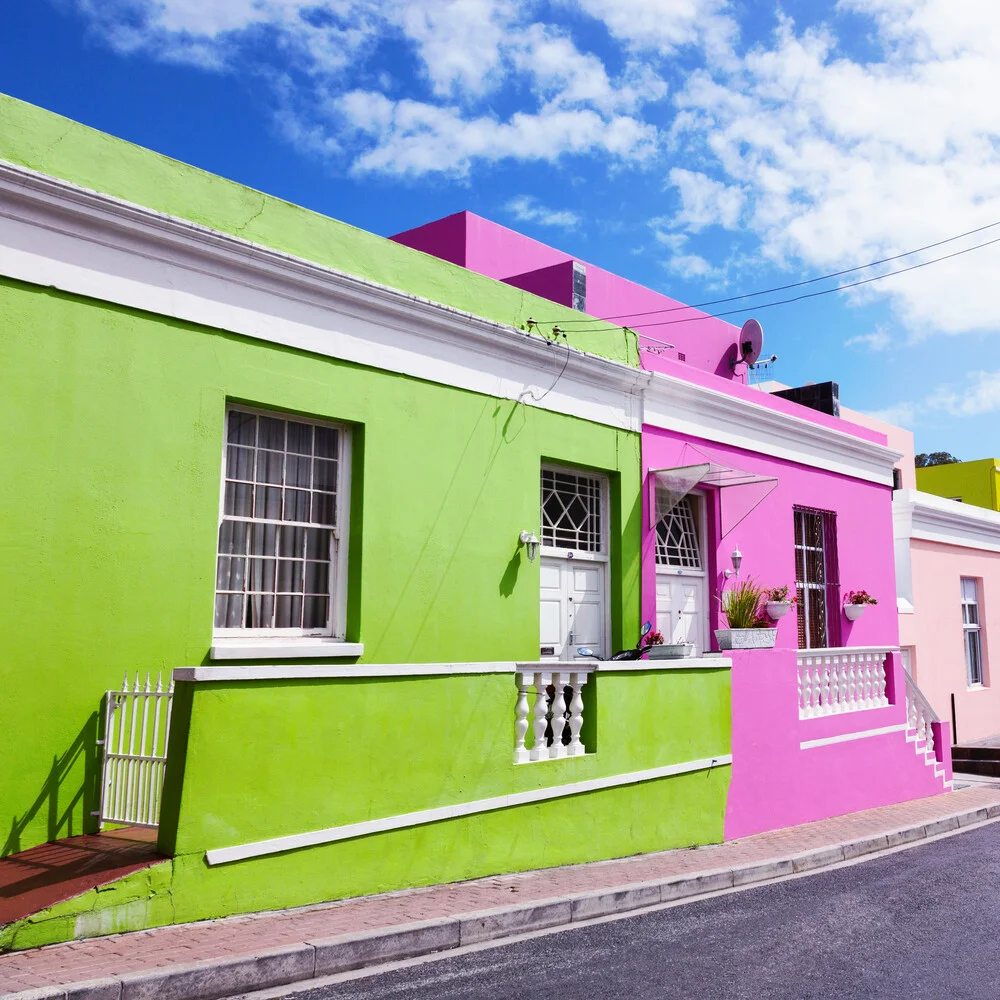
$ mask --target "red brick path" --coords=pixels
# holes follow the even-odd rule
[[[289,944],[477,911],[495,907],[682,875],[789,857],[807,851],[929,823],[953,815],[1000,804],[1000,788],[981,786],[710,846],[662,852],[625,859],[556,868],[403,891],[299,909],[214,920],[54,945],[30,951],[0,955],[0,990],[12,992],[185,963],[252,955]]]
[[[156,831],[142,828],[131,828],[97,835],[83,835],[44,845],[0,859],[0,925],[7,924],[162,860],[155,847]]]

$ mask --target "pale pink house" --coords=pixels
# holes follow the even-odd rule
[[[893,516],[894,465],[902,458],[883,431],[781,398],[748,384],[747,365],[739,363],[738,328],[470,213],[460,213],[393,237],[400,242],[631,329],[639,335],[641,366],[648,372],[642,425],[644,542],[641,568],[643,612],[670,641],[693,643],[695,657],[677,663],[683,670],[718,663],[719,598],[737,550],[742,556],[740,573],[772,586],[787,584],[799,596],[799,607],[778,621],[775,648],[727,653],[732,663],[733,770],[725,826],[729,838],[942,792],[951,785],[948,727],[913,709],[924,701],[903,670],[895,595]],[[842,611],[844,593],[863,588],[881,599],[852,624]],[[566,635],[541,635],[542,646],[567,656],[573,651]]]
[[[894,494],[893,509],[900,644],[904,665],[928,700],[933,714],[952,723],[953,742],[964,744],[1000,734],[1000,695],[991,672],[991,640],[1000,626],[1000,513],[916,490],[913,435],[906,430],[857,414],[856,419],[887,434],[890,444],[903,455],[897,464],[899,489]]]

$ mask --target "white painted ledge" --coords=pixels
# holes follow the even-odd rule
[[[325,639],[231,640],[219,639],[212,644],[210,655],[213,660],[305,658],[317,657],[360,657],[364,651],[364,644]]]
[[[661,659],[653,660],[645,659],[634,661],[602,661],[598,666],[598,671],[602,673],[634,671],[651,672],[700,669],[727,669],[732,667],[732,659],[727,657],[706,655],[701,657],[683,657],[672,659]]]
[[[489,662],[381,664],[266,664],[183,667],[173,669],[173,680],[197,682],[359,678],[429,676],[444,675],[514,673],[519,667],[512,661]]]
[[[619,774],[434,808],[298,834],[289,835],[246,844],[208,850],[205,855],[208,865],[216,865],[351,839],[358,837],[465,816],[530,804],[563,797],[597,791],[732,764],[732,754],[721,754],[715,757],[682,762],[645,770]]]
[[[897,732],[904,732],[907,728],[905,723],[861,731],[859,731],[800,742],[800,750],[810,749],[870,738]]]

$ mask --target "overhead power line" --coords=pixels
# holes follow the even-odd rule
[[[838,292],[870,283],[892,276],[905,273],[966,254],[1000,242],[1000,236],[991,240],[919,263],[871,277],[825,289],[792,297],[759,304],[752,307],[755,311],[776,306],[800,301]],[[696,322],[745,313],[750,306],[721,312],[643,324],[644,328]],[[582,330],[578,329],[572,332],[579,333],[601,331],[607,328],[593,326]],[[684,306],[685,309],[696,308],[692,306]],[[639,331],[639,337],[644,335]]]
[[[646,311],[612,315],[599,318],[603,322],[664,314],[693,309],[698,309],[784,291],[844,276],[905,258],[967,237],[1000,226],[998,221],[915,249],[860,265],[796,282],[719,299]],[[890,272],[864,281],[871,281],[945,259],[959,254],[950,254],[910,267]],[[557,322],[561,325],[569,323],[593,323],[594,317],[561,318],[557,321],[538,321],[542,323]],[[866,282],[862,281],[840,286],[826,291],[836,291]],[[968,249],[978,249],[996,241],[990,241]],[[743,310],[735,310],[731,312],[717,314],[723,317]],[[797,297],[785,301],[789,302],[798,301]]]

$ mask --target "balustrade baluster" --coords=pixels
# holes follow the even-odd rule
[[[570,677],[570,683],[573,693],[569,708],[571,714],[569,722],[571,734],[571,740],[567,748],[568,755],[573,756],[586,754],[585,748],[579,737],[583,723],[584,702],[582,696],[582,687],[587,675],[574,673]]]
[[[888,700],[886,695],[887,681],[885,665],[886,661],[886,654],[879,653],[876,663],[876,703],[880,706],[888,705]]]
[[[564,688],[566,684],[567,675],[561,673],[553,674],[554,696],[552,706],[552,721],[551,719],[553,741],[548,753],[551,759],[556,759],[568,756],[562,740],[566,724],[566,703],[564,693]]]
[[[813,672],[812,694],[813,714],[818,715],[822,714],[821,695],[821,678],[822,666],[818,662],[814,667]]]
[[[829,661],[823,666],[823,675],[821,687],[821,702],[823,714],[828,714],[831,709],[831,673]]]
[[[856,667],[853,658],[848,658],[846,668],[848,679],[848,703],[852,711],[857,709],[857,697],[858,691],[857,682]]]
[[[518,676],[518,692],[515,709],[516,720],[515,725],[516,740],[513,759],[515,764],[527,762],[531,757],[525,745],[526,736],[529,726],[528,717],[529,713],[528,692],[532,676],[521,672]]]
[[[549,683],[550,674],[536,673],[534,679],[536,690],[536,696],[533,711],[533,729],[534,741],[529,755],[530,760],[534,761],[548,758],[548,750],[545,739],[545,732],[547,725],[546,715],[547,711],[546,689]]]
[[[838,663],[839,693],[838,698],[838,712],[846,712],[851,710],[848,695],[848,676],[846,666],[842,659]]]

